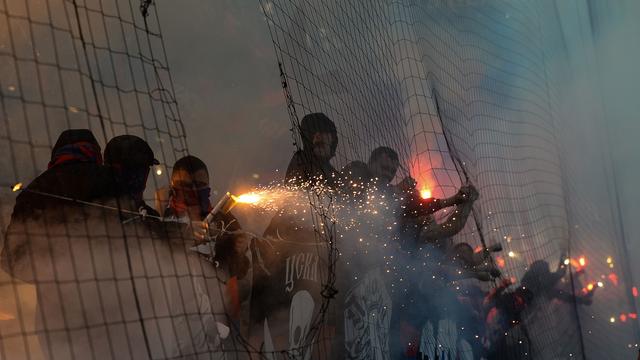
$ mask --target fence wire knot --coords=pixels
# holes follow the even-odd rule
[[[145,19],[148,15],[148,10],[151,5],[153,0],[141,0],[140,6],[140,10],[144,18],[145,16]]]

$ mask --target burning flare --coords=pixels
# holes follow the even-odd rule
[[[15,184],[12,188],[12,191],[15,192],[16,192],[22,189],[23,185],[20,181],[19,183]]]
[[[432,197],[432,194],[430,189],[424,188],[421,191],[420,189],[420,194],[421,198],[426,199],[428,199]]]
[[[249,193],[242,194],[238,196],[232,196],[233,200],[238,203],[252,204],[256,204],[262,200],[262,196],[256,193],[251,192]]]

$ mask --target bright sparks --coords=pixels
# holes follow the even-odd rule
[[[22,189],[23,185],[20,181],[19,183],[15,184],[12,188],[12,191],[15,192],[16,192]]]
[[[570,263],[570,259],[566,258],[568,259],[565,259],[563,263],[565,264],[563,265],[569,265]]]
[[[516,256],[516,255],[513,251],[509,251],[508,254],[508,256],[512,258]]]
[[[422,199],[427,199],[432,198],[432,194],[430,189],[427,189],[425,188],[420,191],[420,195]]]

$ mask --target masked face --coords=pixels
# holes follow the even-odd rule
[[[330,133],[322,132],[318,132],[313,135],[312,142],[314,155],[322,159],[327,159],[331,158],[331,149],[333,141],[333,135]]]
[[[384,154],[370,164],[370,169],[373,176],[378,178],[382,180],[386,183],[390,183],[395,177],[399,166],[399,162]]]
[[[175,171],[172,175],[172,188],[173,196],[171,205],[177,213],[188,211],[191,218],[198,218],[209,211],[210,203],[210,198],[209,176],[205,170],[201,169],[192,174],[182,170]]]

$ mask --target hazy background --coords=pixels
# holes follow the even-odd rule
[[[556,3],[563,34],[569,56],[568,63],[573,74],[572,83],[559,83],[557,98],[563,108],[560,137],[567,152],[564,159],[570,163],[566,170],[571,184],[569,206],[574,217],[570,223],[582,226],[571,235],[578,244],[576,251],[586,251],[590,258],[600,262],[608,255],[627,253],[632,277],[627,284],[637,286],[640,278],[640,262],[634,260],[640,252],[640,231],[636,225],[640,212],[640,196],[636,188],[640,182],[639,152],[640,114],[640,71],[636,64],[640,54],[638,18],[640,4],[633,0],[607,1],[563,0]],[[258,5],[253,1],[182,1],[178,3],[160,0],[158,4],[172,72],[177,85],[177,94],[192,153],[203,157],[213,171],[214,187],[220,191],[242,189],[248,184],[268,181],[281,176],[275,170],[283,171],[293,149],[285,107],[279,84],[276,61],[268,30]],[[585,310],[581,315],[586,319],[597,313],[601,318],[585,326],[603,326],[609,316],[617,316],[615,308],[607,309],[607,301],[601,298],[600,305]],[[604,339],[601,332],[591,344],[614,343],[623,339]],[[611,237],[623,235],[626,241],[612,242],[621,244],[622,248],[611,249]],[[601,228],[613,229],[614,235],[597,232]],[[551,24],[553,14],[543,14]]]
[[[241,190],[244,185],[270,181],[281,176],[274,171],[285,170],[293,150],[289,121],[280,83],[277,64],[267,25],[256,1],[238,0],[209,1],[203,0],[168,1],[160,0],[158,4],[169,60],[176,87],[176,93],[189,141],[191,153],[204,159],[213,175],[212,187],[218,191]]]

